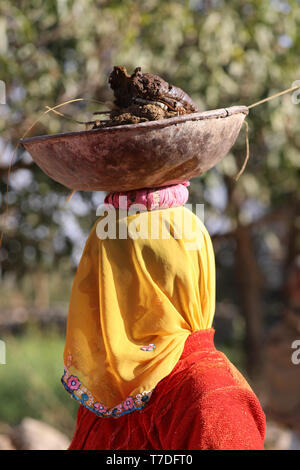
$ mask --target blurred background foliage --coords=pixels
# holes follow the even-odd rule
[[[0,4],[0,79],[6,83],[6,105],[0,105],[0,144],[1,214],[5,212],[7,171],[14,146],[45,108],[75,98],[97,99],[104,103],[113,99],[106,80],[114,65],[124,65],[131,73],[137,65],[145,72],[155,73],[187,92],[202,110],[252,103],[291,86],[300,76],[300,4],[298,0],[223,1],[219,0],[148,0],[144,2],[129,0],[34,0],[13,1],[2,0]],[[251,379],[258,382],[264,361],[264,342],[271,326],[283,316],[288,300],[285,293],[285,281],[288,270],[300,251],[300,184],[300,134],[299,105],[293,104],[291,94],[252,109],[249,116],[250,159],[246,171],[237,183],[233,179],[242,164],[246,152],[244,128],[230,154],[214,169],[191,182],[190,203],[205,203],[205,222],[213,238],[217,265],[217,309],[215,322],[217,343]],[[33,323],[37,312],[61,311],[64,325],[72,281],[87,235],[96,218],[96,207],[103,199],[103,193],[76,193],[67,204],[69,191],[43,174],[20,146],[15,157],[8,188],[8,212],[0,255],[1,267],[1,300],[0,323],[6,324],[0,337],[7,340],[8,364],[1,367],[0,420],[17,423],[23,415],[39,416],[51,423],[56,416],[60,429],[72,428],[76,406],[58,386],[63,346],[63,332],[25,328],[15,334],[13,329],[21,317]],[[49,113],[28,134],[37,135],[80,130],[84,127]],[[89,120],[100,105],[80,101],[61,110],[78,119]],[[70,413],[65,419],[64,406]]]

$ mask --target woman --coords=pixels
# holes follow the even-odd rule
[[[188,196],[186,186],[176,185],[165,189],[139,191],[127,194],[126,210],[135,202],[144,203],[144,212],[125,215],[120,208],[120,195],[109,195],[105,200],[111,204],[106,216],[100,217],[90,233],[74,280],[69,311],[66,343],[64,355],[65,371],[62,381],[66,389],[80,404],[77,419],[77,425],[70,449],[142,450],[239,449],[263,449],[265,426],[265,417],[258,400],[248,384],[226,357],[214,347],[212,325],[215,307],[215,269],[213,249],[209,235],[199,218],[183,206]]]

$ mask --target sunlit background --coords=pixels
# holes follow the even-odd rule
[[[31,448],[20,436],[20,424],[30,418],[49,425],[71,439],[78,405],[64,392],[60,380],[63,370],[62,356],[67,312],[72,282],[87,236],[96,219],[96,209],[105,196],[102,192],[86,193],[78,192],[67,202],[70,190],[53,181],[40,170],[20,145],[14,157],[7,191],[8,169],[16,144],[46,108],[74,98],[98,99],[104,105],[82,102],[66,106],[62,111],[80,120],[91,120],[93,112],[104,108],[112,98],[107,79],[114,65],[124,65],[130,73],[139,65],[144,72],[156,73],[187,92],[201,111],[241,104],[248,105],[291,86],[300,78],[300,2],[275,0],[238,1],[206,0],[148,0],[142,3],[131,0],[56,0],[14,1],[2,0],[0,4],[0,78],[6,86],[6,104],[0,104],[0,133],[1,228],[5,233],[0,251],[0,339],[6,344],[6,364],[0,364],[0,446]],[[300,118],[300,94],[293,97],[289,94],[252,109],[247,119],[249,125],[250,159],[245,172],[236,183],[234,177],[241,167],[246,154],[245,132],[244,127],[233,149],[218,166],[204,175],[191,181],[189,203],[205,203],[205,223],[213,239],[217,266],[216,344],[247,377],[262,403],[268,420],[267,448],[300,448],[300,365],[292,362],[292,342],[300,338]],[[82,126],[49,112],[28,132],[27,136],[84,130]]]

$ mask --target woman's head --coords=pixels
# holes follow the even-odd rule
[[[209,236],[200,219],[184,207],[145,212],[125,216],[121,211],[108,211],[107,216],[102,216],[95,225],[87,242],[74,282],[69,312],[65,358],[73,356],[73,374],[81,377],[87,389],[110,407],[123,397],[154,388],[157,382],[170,373],[180,356],[186,339],[192,332],[211,327],[215,308],[215,270],[213,250]],[[110,224],[109,236],[104,236],[105,229]],[[114,220],[116,225],[115,231],[111,230]],[[109,214],[112,220],[105,219]]]

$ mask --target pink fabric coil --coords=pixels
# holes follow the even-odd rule
[[[186,182],[168,186],[155,188],[146,188],[124,192],[110,192],[105,198],[104,203],[105,205],[109,204],[118,209],[127,209],[134,204],[144,206],[145,210],[151,211],[157,209],[163,209],[181,206],[187,202],[189,196],[189,192],[187,188],[190,184],[187,180]]]

